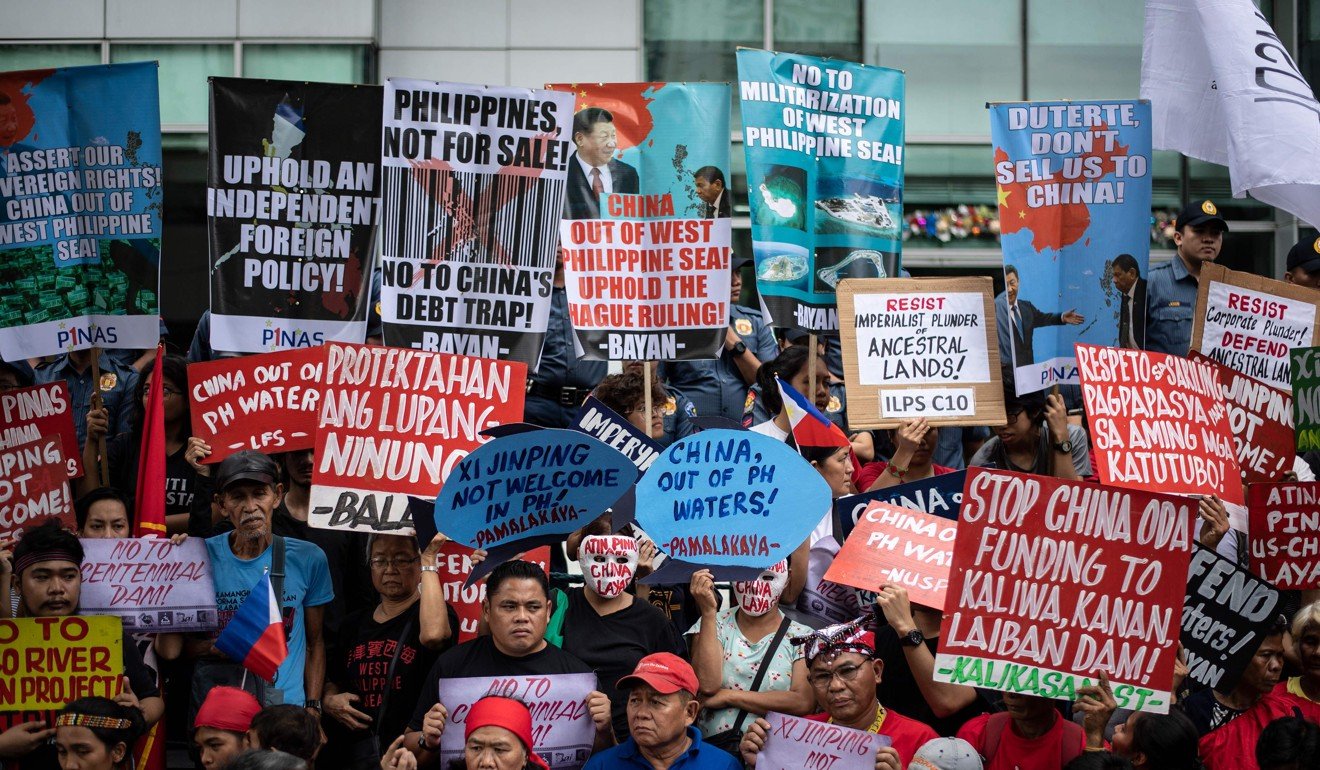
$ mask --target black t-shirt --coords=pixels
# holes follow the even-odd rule
[[[500,652],[489,635],[483,635],[453,648],[441,655],[432,667],[422,688],[408,728],[414,732],[421,729],[425,715],[439,700],[439,680],[464,677],[529,676],[592,673],[592,669],[580,660],[559,648],[548,644],[541,650],[522,657],[512,657]],[[455,704],[446,704],[451,711]]]
[[[1203,736],[1222,726],[1244,712],[1224,705],[1216,698],[1212,689],[1207,688],[1190,695],[1180,703],[1181,708],[1195,726],[1199,735]]]
[[[567,606],[563,623],[563,648],[596,671],[600,690],[611,699],[614,734],[621,738],[629,734],[626,710],[627,694],[616,689],[616,684],[619,679],[633,672],[638,661],[649,654],[661,652],[680,653],[680,647],[676,632],[666,617],[648,602],[636,600],[627,608],[605,616],[599,615],[584,596],[585,588],[576,588],[567,593]]]
[[[119,434],[108,441],[106,451],[108,458],[110,485],[125,495],[136,511],[136,502],[134,498],[136,493],[141,439],[141,433],[136,432]],[[166,488],[165,495],[166,515],[185,514],[190,513],[196,488],[196,471],[185,459],[186,444],[174,453],[166,457]]]
[[[949,717],[937,717],[921,693],[893,627],[885,626],[876,630],[876,657],[884,663],[881,681],[877,686],[877,695],[880,702],[903,715],[927,724],[941,736],[953,736],[961,726],[976,716],[990,711],[989,705],[979,692],[975,701]],[[938,638],[926,638],[925,644],[934,656],[938,643]]]

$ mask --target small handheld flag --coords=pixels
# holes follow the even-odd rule
[[[273,682],[279,667],[285,660],[288,653],[279,603],[276,599],[269,573],[265,572],[216,640],[215,647],[232,659],[241,663],[248,671],[268,682]]]
[[[790,422],[792,435],[798,447],[850,447],[850,441],[840,428],[832,422],[801,394],[776,376],[776,382]]]

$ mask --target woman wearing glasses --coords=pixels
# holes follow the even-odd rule
[[[422,553],[412,536],[372,535],[368,541],[368,561],[372,583],[381,598],[376,607],[349,614],[342,625],[337,647],[328,669],[323,702],[326,714],[343,726],[345,749],[340,768],[375,768],[391,737],[403,734],[428,673],[439,654],[452,645],[459,624],[455,613],[445,602],[436,569],[437,554],[447,539],[438,534]]]

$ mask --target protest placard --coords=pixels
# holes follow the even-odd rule
[[[1252,572],[1281,590],[1308,590],[1320,588],[1320,482],[1285,482],[1279,483],[1254,484],[1249,487],[1250,564]]]
[[[46,518],[57,518],[67,527],[74,528],[75,522],[67,478],[67,467],[61,447],[61,439],[57,434],[0,450],[0,539],[10,538],[27,526],[37,523]]]
[[[381,314],[386,345],[517,361],[536,367],[549,317],[570,148],[573,96],[548,91],[389,78],[385,85],[381,225]]]
[[[1078,344],[1075,351],[1100,481],[1107,485],[1179,494],[1217,494],[1226,504],[1235,529],[1246,532],[1244,492],[1227,410],[1215,370],[1208,364],[1166,354]]]
[[[999,352],[995,339],[995,316],[991,280],[987,277],[888,279],[847,279],[839,285],[838,296],[845,379],[849,385],[849,425],[853,427],[898,427],[904,419],[924,418],[933,424],[996,425],[1005,423]]]
[[[75,615],[63,617],[0,619],[0,649],[6,662],[0,669],[0,712],[60,710],[70,701],[84,697],[94,696],[113,699],[122,690],[123,654],[123,628],[117,617]]]
[[[0,145],[5,147],[5,173],[0,174],[0,307],[0,360],[17,361],[94,347],[152,349],[159,342],[159,274],[162,196],[160,119],[156,61],[0,73],[0,103],[4,104],[4,120],[0,120]]]
[[[59,435],[69,478],[76,478],[83,474],[80,449],[73,420],[68,385],[62,379],[53,382],[0,393],[0,450],[54,435]]]
[[[552,770],[576,770],[585,764],[592,751],[595,738],[595,728],[586,705],[587,696],[596,688],[596,675],[588,673],[539,676],[470,677],[439,680],[439,701],[446,707],[448,714],[439,749],[441,767],[448,767],[451,762],[464,756],[466,718],[471,708],[480,698],[492,695],[517,699],[527,706],[532,718],[532,746]]]
[[[134,633],[214,631],[217,626],[216,594],[204,541],[194,537],[177,546],[164,538],[149,538],[83,539],[84,559],[80,567],[82,578],[80,611],[84,614],[113,615],[120,617],[126,630]]]
[[[899,70],[789,53],[741,49],[736,52],[757,287],[773,326],[831,332],[839,328],[835,293],[841,279],[899,276],[903,221],[904,137],[904,73]]]
[[[1143,348],[1152,189],[1151,104],[1141,101],[995,103],[989,105],[1006,292],[996,298],[996,315],[1001,359],[1013,366],[1016,393],[1025,396],[1061,383],[1077,383],[1074,343]]]
[[[1198,351],[1229,368],[1278,388],[1291,389],[1290,349],[1315,345],[1320,296],[1315,290],[1251,274],[1229,270],[1221,265],[1206,263],[1202,268],[1192,329],[1191,350]]]
[[[519,363],[396,348],[328,343],[320,411],[317,424],[309,525],[321,528],[404,534],[413,532],[407,496],[433,499],[454,467],[486,440],[480,432],[494,426],[522,420],[527,367]]]
[[[188,364],[192,435],[203,439],[211,446],[212,454],[203,461],[216,464],[233,453],[246,449],[274,453],[313,449],[320,402],[320,387],[326,360],[326,350],[320,346]]]
[[[887,584],[904,587],[913,603],[936,609],[944,607],[958,522],[940,516],[880,502],[871,502],[824,574],[825,580],[875,592]]]
[[[765,716],[769,729],[766,739],[756,761],[756,770],[873,770],[876,766],[876,753],[879,748],[888,747],[892,742],[889,736],[770,711]]]
[[[1284,474],[1292,470],[1296,457],[1293,424],[1293,399],[1289,392],[1272,387],[1258,380],[1223,366],[1199,352],[1191,351],[1187,358],[1205,363],[1215,370],[1227,411],[1229,432],[1233,437],[1238,462],[1244,483],[1284,481]]]
[[[1190,498],[973,467],[968,472],[934,674],[937,681],[1072,701],[1078,687],[1092,684],[1098,671],[1107,672],[1119,708],[1167,713],[1197,506]]]
[[[925,479],[839,498],[834,503],[834,514],[838,520],[840,535],[846,540],[869,504],[875,500],[897,506],[925,512],[956,521],[961,504],[966,472],[959,471],[954,473],[935,475]]]
[[[214,77],[210,81],[209,159],[207,185],[207,214],[211,288],[211,348],[224,351],[261,352],[316,346],[329,341],[363,343],[366,336],[375,229],[379,209],[381,125],[369,117],[380,113],[383,91],[380,86]]]
[[[1231,562],[1218,556],[1215,551],[1197,544],[1191,557],[1184,607],[1182,613],[1180,642],[1187,654],[1188,677],[1193,681],[1229,694],[1255,654],[1257,647],[1277,617],[1281,594],[1267,583],[1257,579]]]
[[[477,637],[482,611],[481,605],[486,597],[486,579],[468,582],[473,566],[470,556],[474,549],[448,540],[441,548],[437,557],[437,568],[446,605],[453,608],[459,619],[459,626],[456,630],[456,643],[463,643]],[[522,559],[537,564],[549,575],[550,547],[543,546],[523,554]]]
[[[1290,371],[1292,388],[1294,425],[1297,451],[1302,452],[1320,450],[1320,347],[1294,348],[1290,351]]]
[[[804,541],[822,517],[830,511],[830,489],[818,472],[793,449],[783,442],[756,432],[710,429],[680,440],[665,449],[637,485],[636,521],[666,555],[678,560],[710,566],[718,574],[718,567],[766,568],[784,558]]]
[[[660,444],[633,425],[594,396],[589,396],[583,404],[570,428],[593,436],[626,456],[643,472],[654,462],[662,448]]]

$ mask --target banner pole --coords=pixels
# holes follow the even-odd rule
[[[93,390],[91,401],[91,409],[98,410],[103,409],[103,400],[100,387],[101,377],[99,362],[100,348],[95,346],[90,349],[91,359]],[[99,468],[100,486],[109,487],[109,470],[106,446],[107,438],[104,432],[99,438],[97,444],[97,450],[99,461]]]
[[[652,414],[652,362],[648,360],[643,362],[644,396],[644,422],[646,427],[643,431],[648,438],[655,438],[651,436]]]
[[[809,393],[804,394],[809,402],[815,404],[816,378],[817,340],[816,332],[809,333],[808,358],[808,387]]]
[[[1056,477],[1057,453],[1054,448],[1053,436],[1048,436],[1049,429],[1048,424],[1044,427],[1049,440],[1050,475]],[[1051,390],[1051,396],[1060,396],[1060,391],[1059,385],[1056,381]]]

